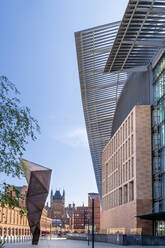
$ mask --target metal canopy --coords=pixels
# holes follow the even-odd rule
[[[160,212],[147,214],[139,216],[137,216],[138,218],[146,220],[161,220],[159,221],[164,220],[165,220],[165,210],[164,212]]]
[[[113,43],[115,39],[120,23],[121,22],[116,22],[110,24],[97,27],[74,33],[75,35],[76,44],[80,81],[81,93],[85,119],[88,137],[89,145],[93,163],[94,171],[95,171],[96,181],[99,193],[101,200],[102,174],[102,151],[105,146],[108,142],[111,136],[111,128],[117,101],[119,97],[124,85],[127,78],[127,73],[113,74],[107,74],[103,73],[106,62]]]
[[[147,70],[147,66],[152,60],[154,56],[158,51],[159,48],[165,48],[165,0],[129,0],[124,16],[121,23],[115,40],[105,67],[104,72],[135,71],[143,71]]]

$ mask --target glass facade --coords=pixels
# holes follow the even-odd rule
[[[165,236],[165,221],[155,221],[154,227],[155,231],[155,235],[158,236]]]
[[[152,107],[152,149],[153,157],[152,161],[153,165],[153,212],[158,212],[165,211],[165,53],[159,61],[155,68],[154,67],[153,76],[154,81],[153,83],[154,99],[154,103]],[[155,234],[159,236],[165,235],[165,221],[155,221],[154,228],[155,226]]]

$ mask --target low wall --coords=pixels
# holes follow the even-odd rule
[[[76,233],[72,234],[67,234],[66,238],[68,239],[77,240],[82,240],[87,241],[88,235],[86,234],[79,234]]]
[[[149,245],[147,246],[156,245],[165,245],[165,237],[147,236],[148,235],[143,236],[137,235],[132,235],[114,234],[95,234],[95,241],[98,242],[102,242],[115,244],[122,245]],[[67,237],[68,239],[77,240],[82,240],[87,241],[88,237],[88,235],[86,234],[68,234]],[[89,237],[89,240],[91,240],[91,234]]]
[[[156,245],[165,245],[165,237],[161,237],[146,235],[142,236],[138,235],[123,235],[125,236],[124,239],[125,239],[124,242],[126,245],[133,245],[131,244],[140,245],[149,245],[147,246]]]

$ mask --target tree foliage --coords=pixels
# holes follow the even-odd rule
[[[9,175],[20,177],[23,173],[23,170],[19,160],[25,150],[26,145],[30,139],[34,141],[36,140],[36,131],[39,132],[39,126],[37,121],[31,116],[29,107],[22,107],[19,97],[20,94],[16,87],[4,76],[1,76],[0,79],[0,172],[3,172]]]
[[[0,241],[0,248],[4,248],[5,246],[5,241],[1,240]]]
[[[15,207],[20,208],[20,215],[22,216],[27,213],[27,211],[24,207],[20,207],[20,203],[19,205],[20,200],[25,200],[25,196],[21,194],[19,190],[15,187],[10,185],[10,184],[3,183],[1,186],[0,195],[0,203],[2,208],[3,208],[7,205],[9,208],[14,209]]]
[[[19,98],[20,94],[15,85],[8,80],[6,76],[0,76],[0,172],[10,175],[19,177],[24,174],[23,168],[20,162],[20,159],[25,151],[25,147],[28,143],[31,140],[35,141],[37,137],[36,138],[36,133],[40,131],[39,126],[37,120],[32,117],[30,113],[30,109],[27,107],[23,107]],[[12,187],[12,192],[10,189],[11,185],[1,182],[0,187],[0,203],[3,208],[7,204],[10,208],[19,207],[19,200],[24,198],[15,187]],[[26,213],[26,209],[20,208],[20,214],[22,215]]]

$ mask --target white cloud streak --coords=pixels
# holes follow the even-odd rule
[[[88,146],[88,142],[86,130],[85,128],[77,128],[73,129],[69,131],[65,134],[57,139],[59,140],[59,141],[70,146],[75,147],[86,147]]]

